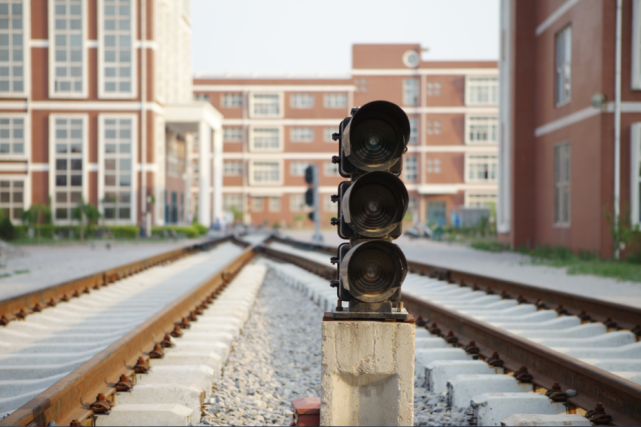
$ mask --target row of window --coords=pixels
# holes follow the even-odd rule
[[[497,180],[498,160],[496,155],[470,155],[465,155],[466,182],[493,182]],[[283,161],[254,160],[249,162],[249,175],[251,184],[264,185],[281,185],[283,180]],[[403,179],[414,183],[418,177],[418,171],[417,156],[404,156],[404,164]],[[242,161],[234,160],[225,160],[223,164],[223,176],[242,176],[244,172]],[[289,163],[289,175],[295,177],[303,177],[310,163],[305,161],[294,161]],[[432,174],[441,174],[441,160],[437,158],[428,158],[426,172]],[[323,174],[327,177],[339,177],[337,166],[328,161],[323,163]]]
[[[48,0],[49,20],[49,78],[50,98],[84,98],[88,97],[87,78],[87,15],[86,2],[82,0]],[[98,25],[98,55],[99,97],[104,98],[135,98],[135,63],[134,59],[135,45],[135,5],[133,0],[99,0],[97,13]],[[28,48],[28,37],[25,33],[25,6],[28,0],[0,0],[0,95],[10,96],[25,95],[25,53]]]
[[[253,106],[252,113],[256,116],[268,116],[273,115],[278,116],[281,112],[281,101],[280,94],[259,94],[253,93],[250,95],[250,102]],[[315,104],[315,95],[310,93],[299,93],[290,95],[290,107],[297,109],[306,109],[313,108]],[[347,108],[347,94],[343,93],[328,93],[323,96],[324,101],[323,104],[325,108],[332,109],[343,109]],[[240,93],[225,93],[220,95],[220,105],[224,108],[242,108],[244,96]],[[210,96],[207,94],[195,94],[194,99],[200,101],[210,101]]]
[[[283,197],[275,196],[250,196],[248,201],[249,203],[249,210],[253,213],[269,212],[274,213],[282,212],[282,201]],[[481,194],[471,193],[465,195],[466,206],[471,207],[489,207],[496,204],[496,194]],[[289,208],[290,212],[309,212],[312,208],[307,205],[303,194],[289,194]],[[243,200],[242,195],[236,194],[227,194],[223,196],[223,209],[230,211],[232,210],[243,211]],[[321,197],[321,209],[327,213],[333,213],[337,211],[337,204],[331,201],[331,195],[324,193]],[[417,208],[417,199],[413,196],[410,201],[409,211],[416,212]],[[444,209],[444,202],[436,202],[443,203]]]
[[[467,77],[465,95],[466,105],[472,106],[477,105],[498,105],[498,77]],[[403,104],[409,106],[415,106],[419,105],[419,78],[409,78],[403,80]],[[427,82],[427,96],[437,96],[441,94],[441,83]]]
[[[468,116],[465,120],[465,143],[472,144],[494,144],[498,142],[498,121],[496,117],[484,116]],[[249,143],[251,150],[282,150],[282,127],[259,126],[249,128]],[[289,129],[289,137],[291,142],[311,143],[315,141],[315,127],[293,127]],[[244,138],[243,127],[225,127],[223,131],[223,138],[225,142],[242,142]],[[409,144],[416,144],[418,140],[418,120],[416,116],[410,116],[410,135]],[[428,120],[427,125],[427,135],[441,135],[441,120]],[[323,142],[334,142],[332,135],[338,130],[334,127],[323,127]]]

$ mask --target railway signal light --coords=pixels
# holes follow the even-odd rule
[[[320,200],[319,191],[319,177],[318,168],[316,165],[310,164],[305,171],[305,182],[312,186],[305,191],[305,204],[315,209],[308,214],[308,218],[314,222],[315,226],[315,232],[311,239],[317,242],[322,242],[322,236],[320,233],[320,217],[319,213],[320,207],[319,198]]]
[[[410,133],[409,119],[400,107],[387,101],[376,101],[352,110],[352,114],[341,122],[338,133],[332,136],[339,141],[339,155],[332,158],[333,163],[338,163],[340,175],[351,180],[340,183],[337,195],[332,196],[332,201],[338,203],[338,216],[332,219],[332,224],[338,226],[338,235],[350,242],[341,244],[338,249],[338,255],[331,261],[338,264],[337,280],[331,282],[336,287],[339,301],[349,301],[349,311],[344,311],[339,306],[334,314],[335,318],[388,318],[405,319],[408,315],[400,303],[400,289],[408,269],[405,255],[392,241],[402,234],[402,221],[407,211],[409,200],[407,189],[399,177],[403,166],[403,155],[406,151]]]

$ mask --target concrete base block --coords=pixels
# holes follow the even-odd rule
[[[188,426],[193,424],[192,416],[193,410],[184,406],[176,404],[124,404],[114,406],[108,415],[100,415],[96,416],[96,426]]]
[[[192,383],[204,389],[207,397],[211,394],[211,386],[215,377],[215,373],[213,369],[207,366],[200,365],[196,366],[186,365],[188,366],[154,366],[145,374],[136,374],[136,384],[156,384],[179,383]]]
[[[586,418],[580,415],[574,414],[557,414],[553,415],[533,414],[519,414],[515,415],[512,415],[501,421],[501,426],[592,426],[591,422]]]
[[[231,346],[227,344],[220,342],[194,341],[178,341],[172,351],[194,351],[199,352],[214,353],[219,355],[224,362],[229,354]]]
[[[449,361],[441,360],[430,363],[425,369],[425,383],[427,388],[433,392],[438,393],[443,393],[447,392],[447,384],[448,380],[458,375],[471,374],[483,374],[487,375],[504,374],[503,368],[493,368],[483,361],[465,360],[453,360]]]
[[[201,332],[185,330],[184,329],[182,337],[176,340],[177,343],[180,339],[180,342],[194,341],[217,342],[221,342],[225,344],[230,345],[234,338],[233,334],[226,332]]]
[[[428,338],[433,337],[425,328],[421,327],[416,327],[415,332],[415,337],[416,339],[423,338]]]
[[[369,321],[322,321],[321,374],[321,395],[320,426],[385,425],[390,426],[413,425],[414,359],[414,350],[415,328],[413,324]]]
[[[537,393],[484,393],[473,398],[471,403],[478,426],[500,426],[502,421],[511,415],[520,414],[536,414],[553,415],[564,414],[567,408],[561,403],[553,402],[544,395]]]
[[[464,374],[451,377],[447,383],[448,399],[448,404],[455,408],[467,408],[475,396],[485,393],[501,392],[502,393],[527,393],[533,391],[533,385],[526,383],[519,383],[513,376],[505,375]]]
[[[192,421],[195,425],[200,422],[201,414],[205,396],[205,391],[200,387],[194,384],[143,384],[137,385],[127,392],[116,392],[116,405],[141,404],[178,404],[184,406],[193,410]]]
[[[425,373],[425,368],[432,362],[440,360],[474,360],[463,349],[457,348],[438,348],[436,349],[417,349],[415,353],[415,357],[417,368],[417,373],[419,378],[423,378]]]
[[[215,380],[219,379],[220,377],[222,366],[222,358],[217,353],[207,352],[173,350],[166,353],[164,357],[159,359],[150,359],[150,366],[195,366],[202,365],[207,366],[212,369],[215,375]]]

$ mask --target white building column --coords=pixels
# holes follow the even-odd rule
[[[223,197],[222,193],[223,181],[223,134],[222,129],[215,129],[213,135],[213,215],[213,220],[222,218],[223,212]]]
[[[209,191],[210,187],[210,170],[211,134],[211,128],[206,121],[202,120],[198,122],[199,146],[199,183],[198,206],[198,210],[197,214],[198,222],[207,227],[211,226],[211,216]]]

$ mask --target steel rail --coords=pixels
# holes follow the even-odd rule
[[[500,295],[505,298],[514,298],[523,303],[530,303],[535,304],[540,308],[556,309],[559,313],[579,315],[582,319],[603,322],[608,328],[629,329],[641,337],[641,308],[616,303],[550,289],[541,288],[534,286],[436,265],[411,261],[407,261],[410,272],[437,278],[492,294]],[[325,253],[336,256],[336,248],[312,243],[302,242],[287,238],[271,235],[270,240],[285,244],[302,249]]]
[[[481,358],[489,358],[494,352],[498,353],[508,371],[516,371],[522,366],[526,366],[533,379],[534,384],[545,389],[551,389],[554,383],[559,383],[563,390],[572,389],[578,391],[577,395],[568,399],[569,404],[588,410],[594,408],[597,403],[602,403],[615,425],[641,425],[641,386],[630,381],[526,339],[442,306],[423,299],[413,297],[404,293],[402,299],[407,310],[417,318],[421,317],[437,324],[443,336],[451,330],[458,340],[457,347],[463,347],[473,341],[479,349]],[[265,255],[281,261],[292,263],[324,277],[335,277],[337,271],[334,267],[264,246],[261,250]]]
[[[232,235],[218,239],[214,239],[172,250],[133,262],[67,281],[41,289],[29,292],[0,301],[0,325],[4,325],[13,320],[23,319],[27,315],[58,303],[98,289],[111,283],[159,264],[176,260],[197,251],[208,249],[212,247],[235,239]]]
[[[255,254],[255,247],[248,247],[247,243],[228,237],[221,241],[232,241],[246,248],[238,257],[204,281],[163,309],[132,331],[128,333],[17,410],[7,417],[0,421],[0,426],[49,425],[52,421],[59,425],[71,425],[72,421],[77,421],[82,425],[93,425],[93,413],[90,407],[100,393],[112,398],[115,392],[115,385],[122,374],[132,378],[137,359],[142,356],[147,359],[146,355],[169,333],[188,315],[195,315],[194,310],[206,300],[217,295]],[[205,242],[209,245],[218,242]]]

